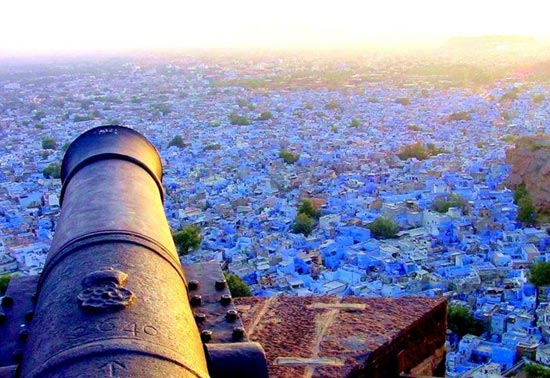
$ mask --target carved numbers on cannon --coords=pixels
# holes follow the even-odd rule
[[[129,290],[123,287],[128,279],[128,274],[110,267],[105,267],[100,270],[90,273],[83,279],[82,284],[84,288],[77,296],[78,303],[81,309],[88,312],[100,312],[119,311],[131,305],[136,299],[135,295]]]
[[[138,337],[141,335],[146,335],[152,337],[159,336],[159,330],[154,326],[150,324],[141,324],[137,322],[125,320],[121,319],[122,318],[111,317],[92,324],[88,327],[80,326],[71,330],[71,337],[76,338],[85,336],[87,334],[97,332],[115,334],[122,336]]]
[[[124,364],[117,361],[113,361],[106,364],[100,366],[98,369],[99,370],[107,374],[106,376],[110,378],[119,378],[119,372],[122,370],[126,370],[126,366]]]

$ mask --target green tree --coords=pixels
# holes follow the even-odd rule
[[[457,194],[453,193],[447,197],[441,197],[436,199],[432,202],[431,209],[432,210],[443,214],[448,212],[451,207],[457,207],[462,209],[463,213],[467,210],[468,206],[468,202]]]
[[[224,272],[224,276],[227,282],[228,287],[231,293],[232,297],[247,297],[252,295],[249,286],[237,275]]]
[[[526,184],[523,180],[517,187],[513,194],[514,203],[518,204],[519,200],[529,194],[527,188]]]
[[[198,225],[187,225],[173,235],[174,242],[177,248],[179,255],[184,255],[188,254],[191,250],[195,250],[199,247],[202,240],[201,229]]]
[[[333,100],[332,100],[325,105],[325,109],[330,110],[339,110],[341,109],[341,105],[337,102]]]
[[[272,119],[273,117],[272,113],[269,111],[262,111],[259,117],[260,122],[261,121],[266,121]]]
[[[539,104],[546,99],[544,94],[537,94],[533,96],[533,101],[535,104]]]
[[[372,233],[375,238],[383,239],[390,238],[394,238],[399,231],[399,226],[393,219],[386,217],[379,217],[374,221],[368,224],[366,227],[371,230]]]
[[[460,112],[455,112],[451,114],[447,117],[447,121],[467,121],[471,120],[471,116],[470,112],[466,111],[458,111]]]
[[[73,116],[73,121],[76,122],[80,122],[89,121],[95,119],[90,114],[84,115],[80,115],[78,114]]]
[[[164,116],[170,113],[172,110],[169,104],[163,103],[159,103],[152,106],[152,110],[159,113],[163,116]]]
[[[294,164],[299,159],[300,155],[286,149],[282,149],[279,154],[279,157],[282,158],[285,163],[290,164]]]
[[[526,378],[550,378],[550,369],[544,367],[540,365],[532,363],[525,365],[524,371],[526,374]]]
[[[550,262],[538,262],[533,264],[532,264],[530,268],[528,277],[530,282],[537,286],[537,287],[550,285]]]
[[[221,149],[221,145],[217,143],[211,143],[207,145],[203,148],[204,151],[215,150],[219,150]]]
[[[46,113],[44,111],[40,110],[41,111],[37,111],[32,117],[34,120],[39,121],[43,119],[46,115]]]
[[[536,208],[533,202],[532,197],[528,194],[518,200],[518,214],[517,218],[519,221],[529,225],[535,224],[537,213]]]
[[[405,146],[400,149],[397,155],[402,160],[406,160],[414,157],[419,160],[426,160],[429,156],[428,152],[421,143],[415,143],[410,145]]]
[[[519,88],[513,88],[513,89],[507,92],[501,96],[500,101],[504,101],[508,100],[513,101],[517,99],[518,97],[519,92]]]
[[[90,112],[89,116],[93,118],[93,119],[97,119],[102,117],[102,115],[100,111],[96,109],[91,112]]]
[[[398,98],[394,101],[397,103],[406,106],[406,105],[410,105],[410,99],[406,97],[400,97],[402,98]]]
[[[314,219],[303,213],[299,213],[296,217],[292,228],[292,232],[295,233],[301,233],[305,235],[306,237],[310,235],[313,230],[314,224],[315,223]]]
[[[250,110],[254,110],[255,108],[255,106],[250,102],[245,99],[239,99],[238,98],[237,103],[240,108],[247,108]]]
[[[61,176],[61,164],[59,163],[51,163],[43,170],[43,174],[45,178],[50,178],[59,179]]]
[[[233,113],[229,115],[230,124],[233,125],[238,125],[243,126],[250,125],[250,121],[246,116],[235,114],[237,113]]]
[[[447,327],[453,332],[461,337],[467,334],[479,335],[483,332],[482,326],[480,322],[475,320],[472,315],[469,309],[463,306],[455,305],[450,305],[448,309],[447,322]]]
[[[5,293],[7,289],[9,283],[11,279],[11,274],[7,273],[5,274],[1,274],[0,277],[0,296],[3,296]]]
[[[56,149],[57,146],[56,143],[55,139],[50,137],[45,137],[47,138],[43,138],[41,142],[42,148],[43,149]]]
[[[185,145],[185,144],[182,137],[179,135],[175,135],[177,136],[174,136],[170,142],[169,141],[168,147],[174,146],[179,148],[183,148]]]
[[[505,121],[509,121],[513,118],[512,117],[511,113],[507,111],[504,111],[500,113],[501,118],[505,120]]]
[[[304,214],[313,219],[319,219],[321,213],[315,204],[310,200],[308,199],[304,199],[306,200],[303,200],[298,209],[298,213],[300,214]]]
[[[537,215],[537,210],[530,194],[525,183],[526,182],[521,182],[515,190],[513,195],[514,201],[518,206],[518,214],[517,219],[521,222],[528,224],[532,224],[535,222]]]
[[[360,125],[360,121],[355,118],[354,117],[351,121],[351,122],[350,126],[356,128],[358,128]]]

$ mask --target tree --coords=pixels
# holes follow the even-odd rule
[[[5,293],[7,289],[9,283],[11,279],[11,274],[7,273],[5,274],[1,274],[0,277],[0,296],[3,296]]]
[[[374,221],[368,224],[366,227],[371,230],[372,233],[375,238],[385,239],[388,238],[394,238],[399,231],[399,226],[393,219],[386,217],[379,217]]]
[[[237,103],[240,108],[247,108],[250,110],[254,110],[255,108],[255,106],[250,102],[245,99],[241,99],[243,98],[237,100]]]
[[[215,150],[219,150],[221,149],[221,145],[217,143],[211,143],[207,145],[202,149],[205,151]]]
[[[441,197],[436,199],[432,202],[431,209],[432,210],[443,214],[448,212],[451,207],[457,207],[462,209],[463,213],[467,210],[468,206],[468,202],[457,194],[453,192],[450,196],[446,197]]]
[[[59,163],[51,163],[43,170],[43,174],[46,178],[50,178],[59,179],[61,176],[61,164]]]
[[[239,115],[235,113],[231,113],[229,117],[230,123],[232,125],[242,125],[240,126],[246,125],[250,125],[250,120],[245,116]]]
[[[232,297],[246,297],[251,296],[251,291],[248,285],[238,276],[234,274],[226,273],[224,271],[224,276],[225,278]]]
[[[429,155],[427,151],[422,144],[418,143],[413,143],[415,144],[408,145],[401,148],[397,155],[402,160],[406,160],[413,157],[419,160],[423,160],[428,159]]]
[[[273,117],[272,113],[269,111],[262,111],[259,117],[260,122],[261,121],[266,121],[272,119]]]
[[[530,363],[525,366],[524,371],[526,374],[526,378],[550,378],[550,369],[544,367],[536,364]]]
[[[152,110],[159,113],[163,116],[164,116],[170,113],[172,110],[169,104],[163,103],[159,103],[152,106]]]
[[[360,121],[358,119],[354,118],[351,121],[351,122],[350,126],[356,128],[358,128],[360,125]]]
[[[471,120],[471,116],[470,112],[466,111],[459,111],[451,114],[447,117],[447,121],[467,121]]]
[[[410,99],[406,97],[400,97],[402,98],[398,98],[394,101],[397,103],[406,106],[406,105],[410,105]]]
[[[47,138],[43,138],[41,142],[42,146],[42,149],[56,149],[56,143],[55,139],[50,137],[45,137]]]
[[[84,115],[80,115],[78,114],[73,116],[73,121],[75,122],[79,122],[90,121],[94,119],[94,117],[90,114]]]
[[[306,200],[303,200],[298,209],[298,213],[300,214],[304,214],[313,219],[319,219],[320,215],[320,212],[316,205],[310,200],[308,199],[304,199]]]
[[[46,113],[44,111],[40,110],[41,111],[37,111],[32,117],[34,120],[39,121],[43,119],[46,115]]]
[[[174,242],[178,250],[178,255],[184,255],[188,254],[191,250],[195,250],[199,247],[202,240],[201,229],[198,225],[187,225],[173,235]]]
[[[100,111],[96,109],[91,112],[90,112],[89,116],[92,117],[94,118],[92,119],[97,119],[102,117],[102,115]]]
[[[536,208],[530,195],[527,195],[519,200],[518,203],[519,208],[518,211],[518,215],[517,219],[520,221],[529,225],[531,225],[535,223],[537,213]]]
[[[175,135],[169,143],[168,146],[169,147],[176,146],[174,147],[183,148],[185,145],[183,139],[180,135]]]
[[[291,151],[284,149],[282,149],[279,154],[279,157],[282,158],[285,163],[290,164],[294,164],[299,159],[300,155]]]
[[[514,203],[518,204],[518,201],[522,198],[529,194],[528,193],[527,189],[526,184],[523,180],[517,187],[513,194]]]
[[[337,102],[333,100],[331,101],[325,105],[325,109],[330,110],[339,110],[341,109],[341,105]]]
[[[535,104],[539,104],[545,100],[545,95],[543,94],[537,94],[533,96],[533,101]]]
[[[537,286],[537,287],[550,285],[550,262],[538,262],[533,264],[532,264],[530,268],[528,277],[530,282]]]
[[[517,219],[521,222],[528,224],[532,224],[535,222],[537,214],[537,210],[530,194],[524,181],[522,181],[515,190],[513,195],[514,201],[518,206],[518,214]]]
[[[500,101],[509,101],[507,100],[513,101],[517,99],[518,97],[519,92],[519,88],[516,87],[511,90],[507,92],[501,96]]]
[[[292,232],[295,233],[301,233],[305,235],[306,237],[310,235],[313,229],[315,223],[313,219],[307,215],[303,213],[299,213],[296,217],[292,228]]]
[[[471,314],[469,309],[463,306],[455,305],[450,305],[448,309],[447,322],[447,327],[456,334],[461,337],[467,334],[480,335],[483,331],[481,323],[473,318]]]

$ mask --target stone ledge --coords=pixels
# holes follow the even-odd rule
[[[293,297],[278,296],[269,298],[237,298],[235,301],[251,341],[259,341],[266,351],[269,367],[270,378],[356,377],[360,376],[377,377],[397,377],[401,374],[443,375],[444,371],[447,301],[443,298],[408,298],[312,297]]]

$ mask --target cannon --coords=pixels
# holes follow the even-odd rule
[[[182,268],[163,209],[162,164],[155,147],[142,135],[130,128],[119,126],[102,126],[87,131],[76,139],[67,150],[61,168],[62,189],[60,198],[61,210],[55,234],[41,275],[29,287],[36,287],[29,312],[17,306],[28,306],[27,301],[9,293],[17,291],[16,283],[11,282],[6,296],[2,298],[2,312],[4,320],[0,326],[0,345],[2,335],[18,334],[11,367],[0,368],[0,377],[12,376],[25,378],[52,377],[268,377],[267,364],[261,344],[249,342],[218,264],[193,264]],[[24,311],[24,322],[17,317]]]

